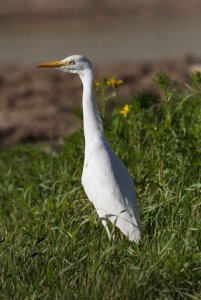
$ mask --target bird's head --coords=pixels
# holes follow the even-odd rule
[[[64,72],[75,73],[79,74],[81,77],[86,70],[90,70],[92,69],[92,65],[90,61],[85,57],[81,55],[73,55],[71,56],[65,58],[65,59],[57,61],[46,62],[38,65],[39,68],[52,68],[60,70]]]

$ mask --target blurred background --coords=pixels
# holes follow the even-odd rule
[[[201,54],[201,0],[195,0],[127,0],[123,1],[117,0],[76,0],[0,0],[0,7],[0,133],[0,147],[12,146],[17,143],[54,140],[59,141],[77,129],[80,121],[74,115],[75,108],[81,106],[81,84],[79,78],[71,74],[64,74],[54,70],[40,70],[35,67],[40,62],[64,58],[72,54],[82,54],[90,58],[95,65],[97,78],[114,76],[125,81],[120,92],[129,100],[133,94],[144,88],[156,92],[153,80],[154,74],[159,70],[164,70],[174,79],[189,81],[189,68],[193,63],[200,62]]]

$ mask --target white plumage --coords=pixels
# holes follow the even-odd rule
[[[91,62],[86,58],[80,55],[75,55],[67,57],[63,60],[40,64],[39,67],[51,67],[59,69],[65,72],[78,73],[83,84],[83,113],[84,125],[85,147],[85,154],[82,178],[82,183],[85,191],[89,199],[93,204],[96,209],[98,214],[110,238],[110,233],[107,224],[108,219],[114,224],[132,241],[137,243],[141,240],[140,225],[140,214],[138,202],[136,197],[134,183],[125,166],[115,153],[103,134],[102,124],[94,93],[94,77]]]

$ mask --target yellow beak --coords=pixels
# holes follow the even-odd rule
[[[42,68],[56,68],[61,67],[65,65],[68,65],[68,62],[58,61],[53,61],[51,62],[46,62],[38,65],[37,67]]]

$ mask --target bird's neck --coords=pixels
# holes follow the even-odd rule
[[[85,70],[84,74],[80,75],[83,85],[83,115],[84,129],[85,143],[86,147],[91,144],[94,138],[98,136],[103,134],[102,123],[100,116],[99,110],[97,104],[95,95],[94,90],[94,78],[93,71],[90,69],[86,70]]]

